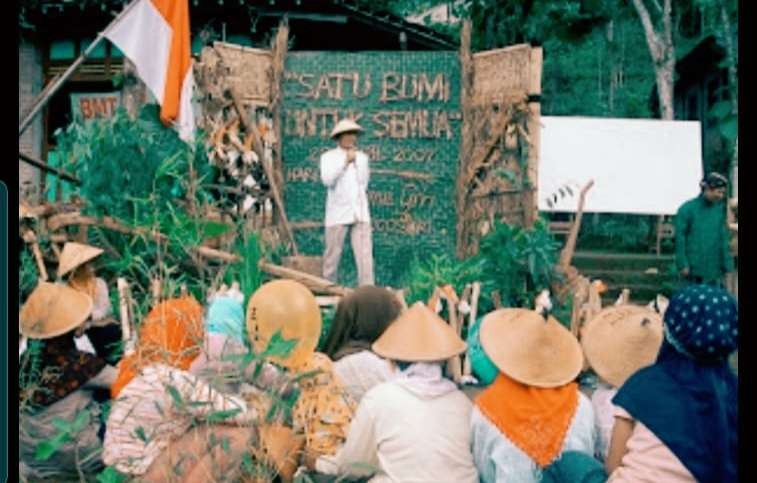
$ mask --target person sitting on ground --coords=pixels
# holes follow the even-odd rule
[[[590,366],[600,379],[597,388],[592,395],[591,401],[594,408],[598,433],[597,456],[603,463],[606,459],[615,418],[615,408],[611,401],[617,391],[630,376],[641,368],[653,364],[657,357],[663,338],[662,319],[658,313],[647,308],[629,305],[619,305],[605,308],[581,328],[581,343],[586,358]]]
[[[192,296],[166,300],[154,307],[142,324],[136,352],[123,358],[119,365],[119,374],[111,389],[114,400],[108,418],[104,444],[103,461],[122,473],[149,482],[173,481],[178,476],[184,481],[205,481],[212,475],[227,474],[234,469],[234,465],[246,450],[252,429],[233,425],[248,425],[259,416],[242,398],[225,394],[214,389],[208,383],[186,371],[199,353],[203,337],[203,308]],[[194,425],[197,420],[205,420],[220,413],[227,416],[218,424]],[[209,440],[230,440],[229,446],[219,445],[209,451]]]
[[[333,475],[372,476],[371,483],[409,481],[477,483],[478,477],[470,451],[470,401],[444,373],[443,367],[448,359],[465,351],[466,345],[449,325],[419,301],[393,322],[371,347],[375,353],[395,362],[401,371],[396,378],[373,387],[363,397],[350,427],[346,443],[334,458],[320,458],[316,465],[320,472]]]
[[[298,385],[299,393],[292,407],[291,421],[285,420],[283,424],[291,424],[294,434],[305,436],[301,454],[295,455],[311,470],[315,469],[315,461],[322,456],[333,456],[344,442],[356,405],[334,374],[332,361],[325,355],[316,351],[322,325],[321,313],[314,295],[302,284],[289,280],[278,280],[264,284],[253,295],[248,303],[247,316],[247,328],[253,350],[259,354],[267,352],[266,358],[293,379],[299,379]],[[291,343],[290,351],[281,349]],[[284,462],[278,462],[277,466],[285,466]]]
[[[243,296],[235,283],[230,289],[224,285],[208,299],[210,304],[205,319],[205,329],[204,341],[200,355],[193,361],[189,368],[189,372],[204,378],[216,388],[222,391],[235,393],[239,392],[241,379],[233,377],[238,374],[242,364],[239,356],[245,356],[249,351],[244,325],[245,321],[243,305]]]
[[[692,285],[678,292],[672,297],[664,316],[664,341],[655,364],[639,370],[624,383],[612,401],[618,408],[606,465],[610,482],[674,482],[729,483],[738,481],[738,382],[728,365],[728,357],[738,346],[738,309],[736,301],[722,288],[704,285]]]
[[[325,344],[325,352],[334,362],[334,371],[344,386],[358,403],[364,394],[372,387],[394,377],[395,369],[390,362],[381,358],[371,351],[371,346],[402,311],[402,306],[396,295],[387,289],[374,286],[362,286],[349,293],[340,301]]]
[[[588,398],[581,393],[575,380],[583,367],[583,355],[578,340],[552,316],[546,319],[534,311],[523,309],[501,309],[488,314],[481,323],[480,340],[486,354],[501,372],[494,382],[476,398],[471,420],[472,448],[475,462],[483,483],[506,482],[530,483],[542,481],[544,471],[565,452],[578,451],[592,457],[595,451],[596,441],[593,409]]]
[[[20,472],[25,478],[48,479],[62,481],[69,477],[76,477],[78,470],[93,474],[103,465],[98,453],[101,449],[103,428],[100,419],[101,411],[97,399],[107,399],[107,392],[116,375],[116,370],[100,356],[78,350],[74,342],[75,332],[90,316],[93,304],[90,297],[62,284],[42,282],[32,292],[20,312],[20,328],[23,335],[31,339],[29,348],[20,359],[19,416],[19,450]],[[37,452],[43,442],[62,432],[55,422],[58,418],[75,427],[71,437],[52,454],[37,459]],[[106,398],[97,397],[96,392],[104,393]]]
[[[89,245],[72,242],[66,242],[61,253],[57,274],[58,278],[62,279],[69,274],[67,282],[70,287],[88,295],[93,301],[93,309],[84,332],[76,335],[81,341],[85,335],[95,352],[102,355],[111,364],[116,364],[119,358],[117,353],[114,349],[122,339],[121,327],[117,320],[112,317],[112,306],[107,285],[104,280],[96,275],[94,260],[102,254],[104,250]],[[83,341],[84,346],[88,345]]]

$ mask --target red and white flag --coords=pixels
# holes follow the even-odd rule
[[[104,36],[114,43],[135,65],[138,75],[150,90],[161,106],[160,117],[163,122],[176,128],[181,139],[189,142],[194,139],[194,119],[191,102],[194,82],[192,70],[188,0],[135,0],[124,15],[105,30]]]

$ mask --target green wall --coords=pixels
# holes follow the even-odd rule
[[[288,54],[285,71],[282,123],[283,134],[284,196],[287,213],[292,223],[317,222],[318,227],[295,230],[300,252],[309,255],[322,255],[324,239],[323,223],[326,191],[319,178],[319,154],[336,146],[328,135],[338,117],[355,116],[365,131],[358,144],[371,158],[371,177],[369,195],[373,228],[376,284],[398,286],[411,261],[432,252],[454,254],[456,217],[455,200],[455,180],[458,168],[460,133],[460,68],[456,52],[297,52]],[[346,242],[340,269],[340,282],[354,286],[356,279],[352,253]]]

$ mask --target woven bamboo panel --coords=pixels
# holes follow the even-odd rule
[[[270,99],[271,91],[271,73],[272,55],[270,51],[245,47],[219,42],[215,42],[212,49],[203,49],[200,62],[213,62],[213,49],[221,55],[228,71],[226,80],[239,94],[243,100],[255,104],[267,105]]]
[[[474,81],[473,85],[476,101],[490,101],[500,103],[508,103],[515,99],[521,99],[528,94],[531,78],[531,46],[527,44],[522,44],[499,49],[473,54]]]

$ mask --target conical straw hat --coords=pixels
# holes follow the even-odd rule
[[[659,314],[647,308],[629,305],[621,305],[605,308],[585,324],[581,332],[581,342],[587,360],[598,376],[615,387],[621,386],[627,378],[639,369],[652,364],[656,359],[663,340],[663,323]]]
[[[387,359],[409,362],[426,362],[446,360],[465,351],[467,347],[466,343],[462,340],[448,324],[421,302],[417,302],[397,318],[371,346],[375,353]]]
[[[362,127],[352,120],[350,119],[342,119],[336,124],[331,133],[331,139],[343,133],[350,132],[358,132],[362,131]]]
[[[284,340],[297,340],[296,346],[286,357],[273,354],[269,359],[287,368],[293,368],[303,364],[314,354],[321,332],[322,322],[320,310],[315,297],[309,289],[300,283],[292,280],[277,280],[262,285],[250,298],[247,310],[247,328],[252,346],[257,353],[262,353],[267,349],[272,338],[279,330]]]
[[[58,277],[61,277],[83,264],[95,258],[104,252],[102,249],[87,245],[73,242],[67,242],[64,247],[60,257],[58,272]]]
[[[481,323],[480,336],[482,346],[485,352],[500,371],[521,383],[536,387],[548,388],[562,386],[574,380],[581,371],[583,363],[583,354],[578,340],[561,324],[551,316],[546,320],[535,311],[517,308],[497,310],[488,314]]]
[[[19,316],[21,333],[25,336],[35,339],[46,339],[56,337],[72,330],[81,325],[90,315],[93,305],[92,299],[87,295],[65,285],[57,283],[41,282],[30,295],[21,309]]]

